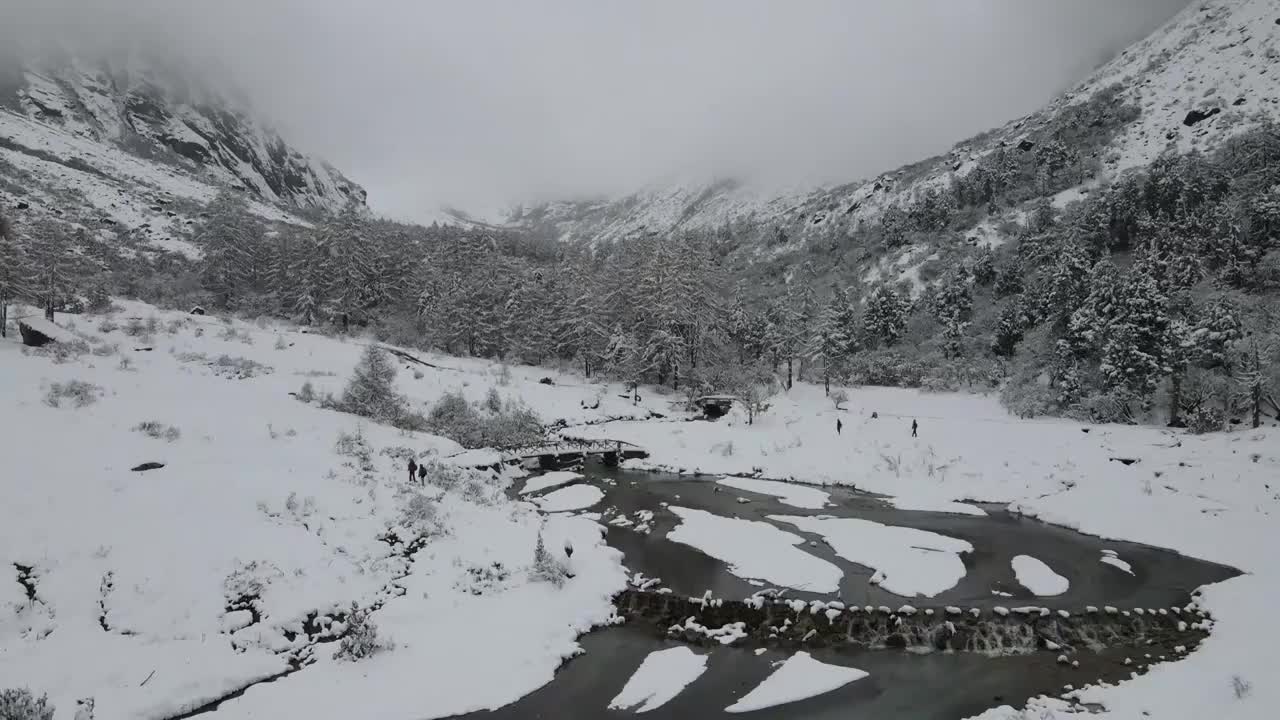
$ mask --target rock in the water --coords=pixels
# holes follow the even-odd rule
[[[165,467],[164,463],[154,462],[145,462],[130,469],[135,472],[143,472],[158,469]]]
[[[53,338],[23,322],[19,322],[19,331],[24,345],[32,347],[41,347],[48,344],[56,342]]]
[[[548,377],[542,377],[538,382],[544,385],[553,385],[555,384],[552,378]]]
[[[201,316],[206,315],[206,310],[201,306],[197,305],[190,310],[190,315],[199,315]]]

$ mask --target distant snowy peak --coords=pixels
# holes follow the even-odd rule
[[[858,223],[877,223],[892,208],[904,209],[931,192],[946,190],[998,150],[1033,152],[1035,133],[1074,122],[1072,111],[1107,90],[1105,106],[1130,106],[1141,111],[1100,151],[1084,149],[1100,158],[1098,176],[1052,199],[1059,207],[1087,193],[1090,186],[1131,168],[1145,166],[1167,149],[1209,151],[1265,118],[1280,119],[1280,5],[1274,0],[1210,0],[1193,4],[1145,40],[1137,43],[1040,111],[955,145],[950,151],[872,178],[834,187],[765,195],[740,183],[680,184],[650,188],[626,196],[592,201],[550,203],[512,213],[509,223],[546,232],[567,241],[605,242],[640,235],[735,226],[735,239],[747,238],[748,250],[766,256],[801,248],[801,241],[828,236],[833,246]],[[997,232],[1003,218],[991,218],[964,233],[970,245],[989,248],[1002,242]],[[885,279],[898,278],[898,265],[890,260],[886,267],[869,268],[870,273]]]
[[[145,158],[177,164],[212,183],[246,190],[264,202],[295,208],[337,212],[351,205],[365,206],[366,192],[328,164],[300,153],[243,107],[202,82],[179,71],[166,71],[132,57],[120,62],[92,61],[62,54],[55,58],[21,60],[21,67],[3,74],[5,81],[0,84],[0,108],[62,130],[81,139],[111,145]]]

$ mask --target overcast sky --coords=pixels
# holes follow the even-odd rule
[[[9,27],[66,25],[73,16],[99,40],[120,42],[147,33],[222,66],[296,147],[322,155],[369,189],[374,209],[403,218],[430,218],[443,203],[484,212],[522,202],[629,191],[655,181],[742,176],[772,187],[855,180],[943,151],[957,141],[1035,109],[1188,4],[1184,0],[452,0],[0,0]]]

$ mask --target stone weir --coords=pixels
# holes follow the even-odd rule
[[[745,600],[682,597],[663,591],[633,588],[623,591],[614,599],[619,617],[631,623],[649,624],[666,636],[696,644],[798,646],[818,647],[848,645],[871,649],[908,649],[916,651],[955,651],[1005,655],[1043,651],[1060,653],[1059,662],[1071,662],[1068,653],[1119,647],[1158,648],[1176,654],[1188,652],[1207,636],[1213,621],[1194,603],[1182,608],[1128,609],[1089,606],[1078,612],[1032,606],[989,609],[950,607],[937,608],[850,606],[837,602],[790,600],[759,594]]]

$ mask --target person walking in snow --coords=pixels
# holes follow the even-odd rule
[[[410,457],[408,465],[409,479],[412,485],[418,472],[418,467],[419,467],[414,458]]]
[[[837,433],[839,436],[842,432],[842,420],[839,418],[837,418],[836,429],[837,427]]]
[[[417,469],[417,473],[420,484],[425,486],[425,482],[427,474],[427,470],[425,464],[420,464]]]
[[[913,438],[917,437],[918,429],[918,425],[917,420],[913,418],[911,429],[911,434]]]

